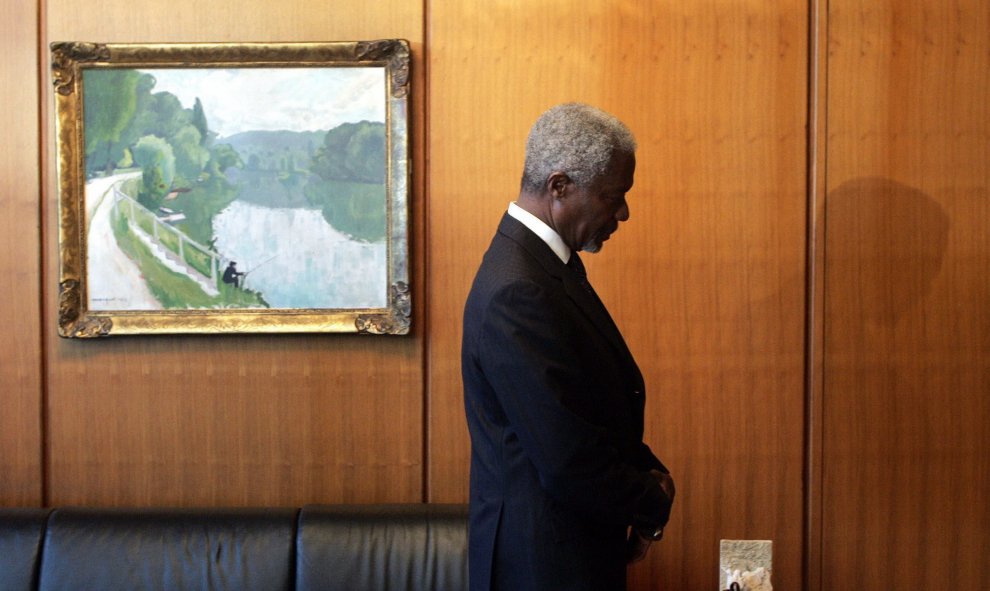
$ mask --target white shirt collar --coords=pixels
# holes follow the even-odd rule
[[[532,214],[516,204],[516,202],[510,202],[508,209],[508,214],[523,224],[533,232],[551,248],[564,264],[567,264],[571,255],[571,250],[564,242],[560,235],[541,220]]]

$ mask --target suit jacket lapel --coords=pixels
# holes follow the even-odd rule
[[[499,227],[499,231],[521,246],[541,264],[548,274],[562,281],[565,291],[598,330],[626,361],[635,368],[635,363],[617,327],[605,307],[594,293],[585,287],[572,270],[568,269],[547,244],[515,218],[505,213]]]

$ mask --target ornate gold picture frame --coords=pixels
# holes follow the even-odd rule
[[[409,47],[403,39],[378,41],[292,44],[125,44],[53,43],[51,47],[56,114],[59,197],[59,335],[70,338],[153,333],[340,332],[407,334],[410,328],[409,213],[410,164],[408,135]]]

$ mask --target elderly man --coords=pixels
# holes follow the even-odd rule
[[[520,194],[504,216],[476,276],[465,307],[462,354],[466,414],[471,440],[469,572],[472,590],[608,590],[625,588],[627,562],[642,558],[651,541],[659,539],[668,518],[675,488],[667,470],[643,441],[644,378],[607,311],[587,281],[577,251],[597,252],[629,215],[626,194],[633,185],[636,143],[629,129],[614,117],[588,105],[564,104],[550,109],[537,120],[529,134]]]

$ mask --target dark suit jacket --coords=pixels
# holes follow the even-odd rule
[[[627,526],[633,523],[656,525],[666,523],[670,504],[649,469],[667,470],[643,442],[644,381],[615,324],[597,298],[539,237],[506,213],[483,260],[466,303],[462,348],[462,369],[467,419],[472,442],[470,496],[470,577],[472,590],[604,590],[625,588],[625,543]]]

